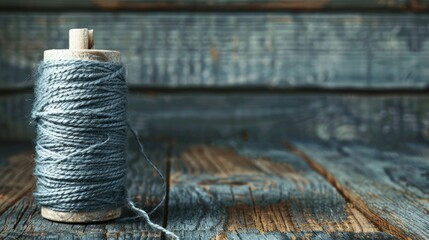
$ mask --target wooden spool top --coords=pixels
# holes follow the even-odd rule
[[[71,59],[77,59],[95,61],[101,61],[106,62],[111,61],[116,62],[120,62],[121,60],[120,52],[111,50],[105,50],[93,49],[94,45],[94,31],[85,28],[81,29],[69,29],[69,49],[56,49],[48,50],[44,51],[44,61],[50,60]]]
[[[85,28],[83,29],[71,29],[69,32],[69,49],[56,49],[44,51],[44,61],[50,60],[73,59],[77,59],[95,61],[106,61],[121,62],[120,53],[119,51],[93,49],[94,43],[94,34],[93,30],[89,30]],[[41,216],[52,221],[74,223],[84,223],[105,221],[114,219],[120,217],[121,213],[121,208],[117,208],[90,212],[64,212],[53,210],[42,206],[41,211]]]

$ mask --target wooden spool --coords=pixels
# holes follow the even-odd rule
[[[120,53],[117,51],[92,49],[94,45],[94,39],[93,30],[89,30],[85,28],[83,29],[69,29],[69,49],[53,49],[44,51],[44,61],[53,60],[75,59],[106,62],[110,61],[117,62],[121,62]],[[75,223],[84,223],[106,221],[120,217],[122,209],[118,208],[89,212],[65,212],[53,210],[42,206],[41,211],[42,217],[53,221]]]

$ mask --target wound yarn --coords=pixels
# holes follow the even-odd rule
[[[141,153],[160,175],[165,185],[165,181],[161,173],[148,159],[138,138],[136,132],[131,129],[127,123],[127,98],[128,90],[125,77],[126,71],[123,63],[79,60],[51,60],[42,62],[39,66],[35,88],[35,98],[31,117],[36,126],[36,164],[34,174],[37,180],[36,184],[35,199],[38,204],[53,210],[68,212],[93,211],[112,209],[127,206],[134,212],[145,219],[152,228],[162,231],[168,236],[178,239],[175,234],[150,221],[148,214],[143,210],[136,207],[128,195],[126,187],[127,131],[129,127],[140,147]],[[160,206],[165,198],[165,193],[162,200],[156,208]]]

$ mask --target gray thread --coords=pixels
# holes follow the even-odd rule
[[[177,235],[150,221],[148,214],[134,205],[127,193],[126,187],[127,127],[130,129],[139,145],[141,153],[162,178],[165,187],[165,180],[162,174],[147,157],[135,131],[127,123],[127,87],[125,79],[125,69],[122,63],[78,60],[57,60],[42,62],[39,66],[37,79],[35,87],[35,100],[31,117],[36,124],[36,165],[34,173],[37,179],[36,190],[34,194],[37,204],[55,210],[68,212],[89,211],[117,208],[126,205],[139,216],[143,217],[152,228],[162,231],[168,236],[178,239]],[[162,200],[149,214],[156,210],[165,201],[165,193]]]

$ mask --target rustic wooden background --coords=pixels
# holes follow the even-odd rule
[[[221,137],[250,134],[262,137],[284,135],[325,140],[376,142],[387,140],[394,142],[400,139],[426,140],[429,134],[428,101],[426,91],[429,81],[429,28],[428,1],[407,0],[365,1],[338,0],[298,1],[219,0],[207,1],[186,0],[156,1],[87,1],[8,0],[0,2],[0,114],[0,139],[26,140],[35,137],[28,118],[33,96],[34,69],[46,49],[67,48],[67,32],[68,28],[89,27],[96,30],[96,48],[120,50],[128,70],[128,80],[130,87],[130,117],[142,136],[190,136],[200,139],[209,135]],[[175,127],[168,122],[173,117],[182,128]]]

